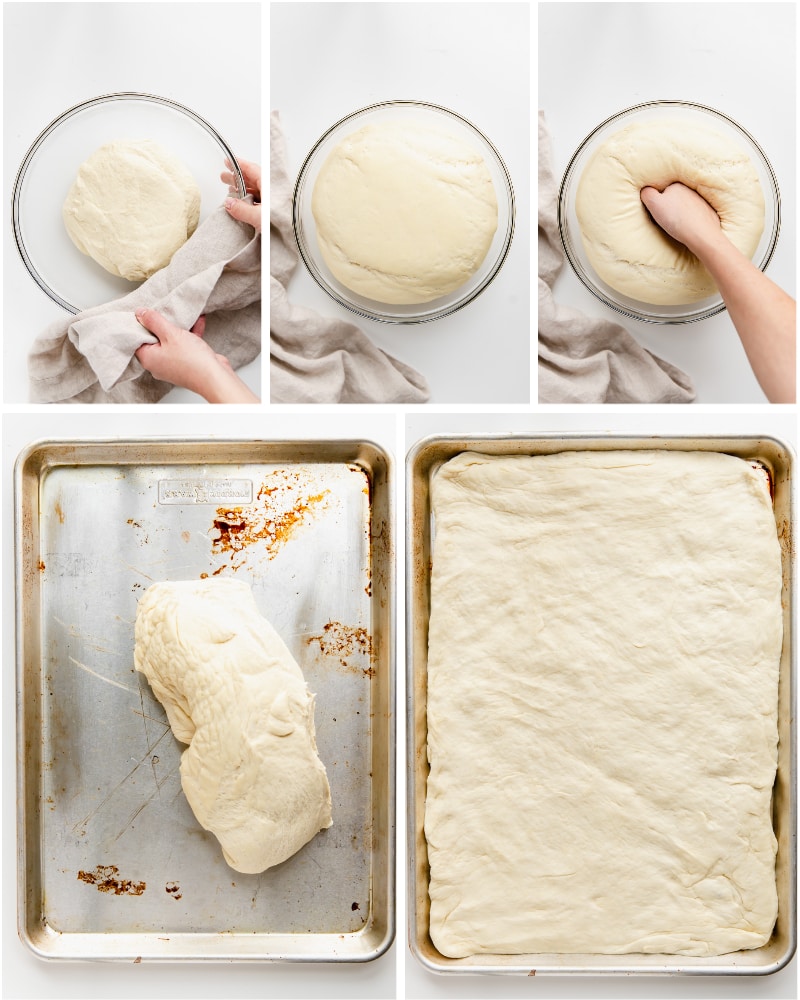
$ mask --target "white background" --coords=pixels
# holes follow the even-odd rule
[[[4,292],[4,402],[27,403],[27,353],[36,336],[50,323],[68,315],[32,281],[13,243],[9,206],[14,177],[30,145],[50,122],[72,105],[108,92],[139,91],[167,97],[192,109],[216,128],[237,156],[258,162],[261,148],[261,102],[260,5],[255,3],[4,3],[4,145],[3,156],[4,192],[3,274]],[[261,362],[258,358],[239,371],[244,381],[259,395]],[[172,389],[162,403],[202,402],[197,396],[183,389]],[[220,202],[227,192],[220,183]]]
[[[526,403],[531,399],[530,244],[530,5],[520,3],[276,3],[271,5],[270,103],[279,112],[286,139],[290,177],[295,178],[308,151],[328,128],[346,114],[382,99],[416,99],[449,107],[474,123],[496,145],[510,173],[517,203],[516,228],[509,256],[492,284],[470,305],[441,321],[398,327],[356,317],[321,290],[300,264],[289,285],[289,300],[355,322],[383,350],[421,372],[427,378],[433,403]]]
[[[766,273],[794,297],[796,257],[796,200],[795,3],[543,3],[538,5],[538,105],[545,113],[552,138],[555,174],[559,181],[574,151],[594,127],[615,112],[649,99],[682,99],[711,106],[733,118],[755,137],[773,166],[781,191],[782,223],[777,249]],[[695,383],[698,403],[765,402],[727,312],[704,321],[678,326],[658,326],[624,318],[590,294],[566,263],[553,289],[556,301],[574,306],[590,316],[603,316],[619,322],[647,348],[687,372]]]
[[[2,497],[2,891],[3,997],[60,998],[342,998],[375,1000],[395,993],[395,963],[399,994],[427,1000],[494,997],[717,998],[797,997],[796,959],[785,971],[765,978],[582,979],[437,976],[425,971],[408,951],[406,930],[404,798],[403,485],[406,448],[428,433],[573,432],[771,434],[797,443],[796,407],[646,407],[502,408],[503,402],[528,401],[530,188],[528,51],[536,52],[536,10],[530,4],[356,4],[347,21],[325,14],[326,4],[282,4],[272,9],[273,30],[292,29],[274,59],[291,73],[267,100],[243,83],[263,63],[266,88],[269,49],[268,6],[263,4],[262,39],[234,4],[27,4],[3,5],[6,36],[4,151],[6,205],[18,162],[40,127],[73,102],[109,89],[153,89],[189,105],[201,93],[205,114],[245,158],[254,158],[250,139],[262,133],[258,110],[281,109],[295,166],[327,125],[356,106],[399,93],[450,104],[484,127],[509,163],[519,201],[515,247],[501,275],[514,274],[497,301],[479,297],[492,305],[482,329],[428,325],[406,332],[368,323],[368,332],[383,347],[427,374],[438,398],[425,408],[340,407],[239,409],[181,405],[165,408],[33,408],[24,406],[26,342],[49,320],[48,301],[24,271],[8,238],[9,215],[4,215],[4,381]],[[14,606],[12,495],[12,462],[24,444],[46,436],[97,436],[190,435],[278,438],[336,436],[372,439],[394,453],[398,613],[397,692],[398,907],[396,944],[384,959],[358,966],[42,963],[20,943],[16,932]],[[781,247],[794,260],[794,171],[793,82],[785,87],[781,57],[795,38],[772,19],[763,35],[746,34],[741,11],[774,5],[719,4],[720,15],[698,17],[714,33],[700,40],[690,27],[679,39],[666,26],[631,65],[616,47],[612,22],[596,13],[591,36],[563,3],[540,16],[562,18],[565,27],[543,45],[542,60],[552,67],[551,88],[572,131],[557,135],[556,152],[563,164],[581,139],[608,111],[602,89],[617,87],[613,110],[651,95],[641,81],[656,61],[665,66],[680,44],[717,51],[721,42],[746,52],[745,65],[753,68],[722,84],[680,58],[680,91],[671,93],[727,108],[726,93],[753,94],[740,116],[763,143],[781,179],[786,212]],[[692,351],[721,390],[739,347],[733,331],[690,327],[646,344],[687,369]],[[332,306],[311,280],[297,273],[289,292],[318,309]],[[88,46],[94,32],[122,17],[129,19],[114,45]],[[34,31],[17,52],[8,43],[8,27],[27,17]],[[642,23],[655,16],[643,8],[669,6],[676,18],[695,4],[655,5],[631,4]],[[475,7],[466,22],[480,26],[478,42],[456,12],[464,6]],[[344,56],[319,67],[327,39]],[[74,20],[65,7],[95,8]],[[175,389],[174,403],[186,403],[190,397]],[[522,321],[516,331],[508,327],[509,316]],[[740,369],[741,382],[753,388],[748,373]],[[15,103],[31,108],[29,121]],[[602,62],[599,76],[588,71]]]

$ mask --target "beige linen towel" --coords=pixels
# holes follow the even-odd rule
[[[201,315],[206,315],[205,341],[218,353],[226,356],[235,369],[255,359],[261,351],[261,237],[249,226],[235,220],[220,206],[207,217],[187,243],[174,255],[170,264],[120,299],[52,323],[35,341],[28,358],[30,401],[42,403],[155,403],[174,387],[149,375],[133,354],[141,344],[157,342],[136,320],[133,312],[142,306],[155,309],[183,328],[191,328]]]
[[[279,403],[424,403],[429,395],[425,379],[413,369],[378,349],[358,327],[344,319],[325,317],[307,308],[289,302],[287,287],[298,262],[292,222],[292,184],[288,174],[286,152],[278,112],[271,114],[270,249],[270,322],[271,344],[270,370],[271,402]]]
[[[646,350],[621,326],[607,319],[589,317],[570,307],[557,304],[553,298],[552,287],[564,261],[557,219],[557,184],[553,173],[550,143],[544,113],[539,111],[538,233],[539,321],[538,397],[540,403],[689,403],[696,397],[691,381],[685,373]]]

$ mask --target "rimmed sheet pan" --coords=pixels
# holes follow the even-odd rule
[[[452,974],[501,973],[529,975],[554,974],[601,975],[672,975],[769,974],[785,966],[796,947],[796,806],[795,651],[794,456],[788,444],[770,437],[637,437],[613,435],[550,434],[541,436],[485,435],[428,437],[417,443],[408,455],[406,473],[406,565],[407,587],[406,629],[407,671],[407,807],[409,936],[412,953],[431,971]],[[779,762],[773,797],[774,827],[778,842],[777,873],[779,915],[771,941],[761,949],[702,959],[665,955],[611,955],[579,954],[481,955],[453,960],[439,953],[430,939],[427,846],[423,829],[427,772],[426,713],[427,627],[430,608],[430,572],[434,526],[430,501],[430,479],[440,465],[463,451],[510,455],[539,455],[567,450],[659,449],[716,451],[735,455],[762,464],[770,474],[777,533],[782,549],[784,634],[779,690]]]
[[[63,959],[367,962],[386,951],[394,934],[394,754],[393,567],[391,459],[369,441],[280,441],[155,439],[51,441],[33,443],[18,457],[15,473],[18,697],[19,928],[22,939],[41,957]],[[170,731],[162,708],[133,664],[133,627],[138,597],[152,581],[222,575],[248,580],[260,609],[287,642],[314,694],[317,743],[331,783],[334,824],[281,865],[259,875],[241,875],[226,866],[216,839],[198,825],[182,793],[178,768],[182,748]]]

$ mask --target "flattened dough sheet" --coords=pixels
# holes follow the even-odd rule
[[[781,557],[766,475],[745,460],[713,452],[623,451],[504,457],[462,453],[439,469],[432,486],[434,525],[427,693],[429,774],[424,819],[430,867],[430,934],[443,955],[555,953],[657,953],[709,956],[762,946],[771,936],[777,910],[771,795],[777,766],[778,671],[782,644]]]

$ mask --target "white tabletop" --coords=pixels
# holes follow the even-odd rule
[[[145,92],[166,97],[189,107],[215,127],[238,157],[258,162],[261,148],[260,82],[260,7],[258,3],[184,3],[16,3],[4,5],[4,178],[3,261],[4,283],[4,403],[28,403],[27,354],[34,339],[48,324],[68,315],[42,292],[27,273],[14,245],[9,209],[15,175],[27,151],[40,132],[67,108],[104,93],[130,91]],[[254,392],[260,393],[261,361],[257,359],[239,372]],[[201,398],[183,389],[172,389],[162,403],[202,402]]]
[[[751,133],[767,155],[778,178],[782,205],[781,230],[776,252],[766,273],[791,295],[795,295],[796,239],[795,130],[795,3],[542,3],[538,5],[539,108],[544,110],[552,138],[555,173],[560,178],[573,152],[596,125],[618,110],[652,99],[679,99],[704,104],[724,112]],[[556,301],[572,305],[590,316],[602,316],[622,323],[646,348],[687,372],[695,383],[698,403],[764,403],[766,398],[755,380],[727,311],[699,323],[666,327],[625,319],[589,293],[566,264],[554,287]]]
[[[526,3],[272,3],[270,16],[271,60],[270,67],[271,107],[279,112],[286,139],[290,176],[295,177],[308,151],[327,128],[352,111],[383,99],[416,99],[448,107],[472,121],[496,145],[511,175],[516,197],[516,228],[510,254],[493,284],[468,306],[444,320],[398,327],[356,317],[320,289],[300,264],[289,285],[289,299],[321,313],[354,321],[381,349],[417,369],[429,382],[432,403],[527,403],[530,399],[530,8]]]

